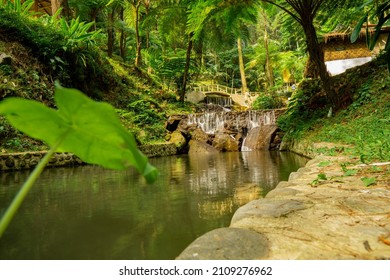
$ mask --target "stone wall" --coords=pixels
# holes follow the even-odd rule
[[[174,143],[167,143],[165,144],[149,145],[145,145],[138,148],[147,156],[150,157],[154,157],[169,156],[177,154],[177,149]]]
[[[35,167],[38,163],[45,155],[47,151],[38,151],[36,152],[12,153],[0,154],[0,171],[6,171],[26,169],[30,169]],[[78,158],[74,155],[70,153],[57,153],[49,160],[48,166],[53,167],[79,165],[84,163]]]
[[[0,172],[5,171],[9,171],[26,169],[30,169],[34,168],[43,157],[46,153],[46,151],[39,151],[35,152],[11,153],[0,154]],[[146,156],[150,157],[167,156],[176,154],[177,150],[174,144],[168,143],[170,144],[147,145],[139,147],[139,148]],[[70,153],[56,153],[50,160],[48,166],[52,167],[73,166],[85,164],[76,156]]]

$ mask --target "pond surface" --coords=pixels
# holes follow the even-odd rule
[[[134,170],[119,171],[109,170],[94,166],[86,166],[67,168],[46,169],[28,195],[16,216],[0,241],[0,259],[72,259],[76,260],[89,259],[115,260],[126,259],[132,260],[173,259],[199,236],[215,228],[229,226],[232,215],[239,206],[264,195],[281,181],[287,179],[289,174],[305,164],[307,159],[288,153],[266,152],[221,153],[207,156],[192,156],[184,155],[149,159],[160,170],[161,176],[155,184],[148,185],[140,175]],[[30,172],[0,173],[0,212],[2,214]]]

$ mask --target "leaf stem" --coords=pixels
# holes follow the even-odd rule
[[[54,145],[40,161],[21,188],[4,214],[0,221],[0,239],[19,208],[21,204],[31,188],[42,172],[52,156],[54,154],[61,143],[65,137],[61,137],[58,142]]]

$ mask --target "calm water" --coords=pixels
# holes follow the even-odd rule
[[[240,206],[263,195],[275,186],[279,181],[287,179],[290,172],[294,171],[306,163],[307,159],[288,153],[247,152],[243,153],[221,153],[210,156],[191,157],[187,155],[157,158],[150,159],[162,174],[156,183],[149,185],[134,170],[120,171],[108,170],[93,166],[50,169],[45,170],[39,180],[28,195],[21,208],[4,235],[0,240],[0,259],[140,259],[173,259],[197,237],[215,228],[228,226],[235,210]],[[28,177],[28,172],[0,173],[0,214],[6,208],[22,183]]]

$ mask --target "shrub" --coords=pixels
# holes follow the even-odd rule
[[[285,105],[283,101],[279,96],[275,96],[268,94],[262,94],[258,96],[252,105],[253,109],[275,109],[284,107]]]

